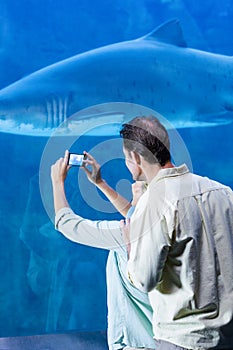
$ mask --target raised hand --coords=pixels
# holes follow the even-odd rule
[[[84,152],[85,158],[84,162],[83,160],[83,164],[82,168],[85,172],[90,182],[91,182],[96,185],[103,181],[101,175],[100,165],[98,163],[93,156],[86,152]],[[90,166],[91,168],[91,170],[87,167]]]

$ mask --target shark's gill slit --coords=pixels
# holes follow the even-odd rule
[[[52,102],[53,108],[53,116],[52,123],[53,121],[52,128],[54,127],[57,127],[59,124],[59,108],[56,97],[54,97]]]
[[[53,123],[52,124],[53,115],[53,111],[52,104],[49,99],[48,101],[47,99],[46,107],[47,111],[46,124],[46,128],[51,128]]]
[[[58,105],[59,103],[58,114],[58,122],[57,126],[58,126],[63,122],[64,114],[64,99],[60,98],[59,97]]]
[[[63,118],[62,122],[65,122],[67,120],[68,114],[68,109],[69,97],[66,97],[64,100],[64,106],[63,113],[64,111]]]

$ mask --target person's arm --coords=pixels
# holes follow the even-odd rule
[[[161,279],[163,270],[166,263],[171,242],[170,238],[172,230],[168,227],[171,223],[169,224],[165,216],[161,215],[156,209],[153,204],[148,202],[149,198],[147,199],[141,208],[135,212],[133,219],[130,224],[130,252],[127,267],[129,281],[139,289],[145,292],[149,292],[157,286]]]
[[[123,249],[125,245],[122,236],[119,224],[119,221],[106,221],[108,220],[95,221],[86,219],[74,213],[71,208],[66,207],[59,210],[55,218],[55,226],[58,231],[62,233],[65,237],[74,242],[97,248],[107,249],[109,250],[117,248],[122,248]]]
[[[137,181],[132,184],[132,194],[133,196],[132,201],[131,203],[132,207],[136,207],[137,204],[139,200],[143,194],[146,190],[147,189],[147,185],[145,181]],[[128,260],[130,256],[131,247],[130,236],[130,218],[128,217],[127,216],[126,220],[121,220],[120,222],[120,226],[122,234],[127,250],[128,256]]]
[[[91,182],[103,192],[103,193],[115,207],[119,213],[120,212],[125,218],[127,214],[127,213],[131,206],[131,203],[112,188],[110,187],[104,179],[102,179],[101,173],[100,166],[97,162],[93,156],[86,152],[84,152],[86,156],[86,158],[84,161],[84,167],[81,168],[85,171],[85,172],[90,182]],[[90,166],[92,170],[89,170],[88,166]]]
[[[88,220],[74,213],[70,207],[65,194],[65,180],[70,167],[67,165],[69,152],[66,150],[64,158],[59,158],[51,168],[51,176],[53,189],[55,216],[55,227],[67,238],[75,242],[90,246],[108,249],[124,246],[124,242],[121,233],[119,225],[119,221],[94,221]]]
[[[53,191],[54,205],[55,215],[61,209],[69,206],[66,196],[65,191],[65,185],[64,185],[67,174],[70,167],[70,166],[66,165],[68,164],[68,160],[69,152],[67,151],[66,150],[64,158],[61,158],[57,160],[55,164],[51,167],[51,175]]]
[[[161,214],[148,194],[145,194],[136,207],[132,220],[121,220],[120,225],[121,230],[124,241],[127,248],[128,256],[127,272],[129,281],[136,287],[144,292],[149,292],[158,284],[161,278],[164,265],[167,259],[169,248],[171,243],[169,238],[173,229],[172,219],[168,224],[165,216]],[[136,182],[132,187],[132,191],[136,202],[143,192],[139,182]],[[144,191],[146,188],[145,183],[143,183]]]

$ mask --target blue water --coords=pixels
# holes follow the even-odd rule
[[[41,196],[39,182],[40,161],[49,138],[24,136],[0,133],[1,154],[0,211],[1,226],[0,239],[0,337],[60,332],[72,330],[106,330],[107,322],[105,267],[107,252],[74,244],[55,231],[49,216],[52,210],[44,207],[44,200],[49,207],[51,199],[51,194]],[[0,0],[1,10],[0,39],[1,45],[0,58],[1,66],[5,68],[0,70],[0,87],[4,87],[27,74],[47,65],[80,52],[107,44],[142,36],[164,21],[176,17],[181,20],[187,42],[192,47],[228,55],[233,55],[232,38],[233,25],[231,1],[207,1],[203,2],[187,0],[160,1],[156,0],[132,1],[118,0],[113,2],[76,0],[51,2],[45,0],[38,2],[32,1]],[[233,163],[232,144],[233,124],[208,128],[192,128],[179,130],[191,157],[193,170],[198,174],[205,175],[233,187],[232,167]],[[90,184],[82,177],[78,178],[77,170],[71,169],[68,181],[67,192],[72,207],[83,216],[92,219],[119,219],[120,215],[106,203],[104,197],[94,191]],[[132,178],[125,168],[120,148],[118,160],[110,155],[116,152],[114,148],[115,143],[111,142],[107,150],[97,154],[104,162],[103,175],[110,184],[118,189],[130,199],[129,183]],[[109,138],[100,137],[83,137],[73,146],[73,150],[95,150],[95,145],[105,145]],[[62,151],[63,142],[61,137],[56,142]],[[46,185],[51,186],[48,173]],[[101,201],[100,211],[95,209]],[[82,186],[79,190],[77,183]],[[86,200],[92,197],[93,201]]]

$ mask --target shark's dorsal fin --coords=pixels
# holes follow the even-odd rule
[[[153,31],[141,38],[141,39],[146,40],[154,40],[182,47],[187,47],[187,45],[184,39],[182,29],[181,27],[178,19],[173,19],[164,23],[158,27],[153,30]]]

